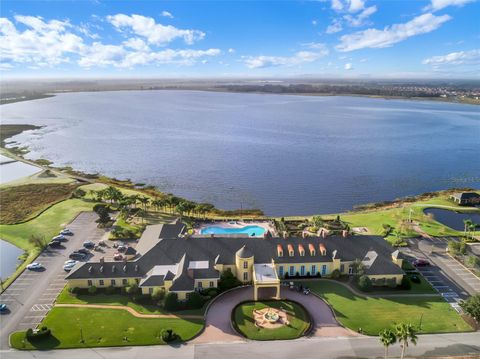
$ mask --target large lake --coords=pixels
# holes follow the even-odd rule
[[[181,91],[123,91],[116,92],[67,93],[50,98],[4,105],[0,109],[3,122],[48,125],[43,129],[16,136],[15,140],[31,149],[28,158],[47,158],[59,166],[69,165],[79,170],[156,185],[163,190],[195,200],[211,202],[222,208],[257,207],[272,215],[331,213],[350,209],[353,205],[384,200],[457,186],[480,187],[480,106],[423,101],[391,100],[356,97],[321,97]]]

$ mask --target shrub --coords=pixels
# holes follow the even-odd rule
[[[465,254],[466,252],[466,246],[465,242],[461,241],[463,242],[452,241],[452,240],[448,242],[448,249],[451,254],[455,256],[456,255]]]
[[[460,304],[463,310],[478,322],[480,321],[480,294],[476,294],[474,295],[469,297],[466,301],[462,301]]]
[[[411,289],[411,282],[409,277],[407,276],[403,276],[402,280],[401,285],[402,288],[407,290]]]
[[[88,289],[88,293],[92,295],[96,293],[97,291],[97,287],[95,286],[90,286]]]
[[[285,279],[289,279],[290,277],[289,273],[287,273],[289,272],[285,273],[284,277]]]
[[[372,285],[370,280],[367,275],[363,275],[359,277],[358,281],[358,285],[361,290],[366,292],[370,290]]]
[[[189,294],[186,304],[188,309],[197,309],[201,308],[204,304],[204,300],[201,295],[197,292],[193,292]]]
[[[161,336],[162,340],[166,343],[174,341],[178,339],[180,337],[171,329],[164,329],[163,331],[162,329]]]
[[[139,292],[139,288],[137,284],[135,283],[130,284],[132,285],[127,286],[125,290],[127,294],[133,295]]]
[[[80,289],[81,288],[75,287],[69,287],[68,290],[69,293],[74,294],[78,294]]]
[[[334,269],[336,270],[333,270],[331,274],[331,278],[336,279],[338,279],[339,278],[341,274],[339,270],[338,269]]]
[[[397,285],[396,280],[395,278],[388,278],[387,280],[386,278],[386,283],[388,287],[392,288],[396,288]]]
[[[178,310],[179,306],[178,297],[176,293],[171,292],[167,294],[165,299],[164,308],[169,311],[173,311]]]
[[[165,297],[165,291],[164,289],[156,288],[151,295],[151,299],[156,302],[158,302],[164,299]]]
[[[411,277],[410,275],[410,281],[414,283],[418,283],[417,284],[421,283],[421,281],[420,277],[416,275],[412,275]]]
[[[107,287],[105,291],[107,293],[105,294],[110,294],[110,295],[115,293],[116,292],[116,288],[114,286],[110,286],[108,287]]]
[[[32,328],[29,328],[26,332],[26,338],[30,341],[32,341],[44,339],[50,336],[52,331],[45,326],[42,326],[38,331],[34,332]]]
[[[242,284],[233,274],[230,270],[226,270],[228,271],[223,272],[218,283],[218,286],[221,291],[225,291],[232,288],[239,286]]]
[[[132,298],[133,302],[141,304],[139,303],[141,303],[145,304],[150,302],[151,298],[152,297],[148,294],[142,294],[136,293],[138,294],[134,294]]]

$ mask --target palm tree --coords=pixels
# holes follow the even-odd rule
[[[394,331],[390,329],[383,329],[379,334],[379,338],[385,348],[385,359],[389,358],[388,357],[388,347],[391,345],[395,344],[397,340],[397,338]]]
[[[139,197],[138,200],[141,204],[143,204],[144,211],[146,212],[147,210],[147,205],[149,204],[150,200],[148,197],[142,196],[143,197]]]
[[[465,219],[463,220],[464,226],[464,235],[466,238],[467,234],[467,228],[469,227],[471,220],[469,219]]]
[[[418,339],[417,335],[417,331],[413,325],[409,323],[408,324],[404,323],[400,323],[395,326],[395,333],[398,340],[401,344],[402,350],[401,355],[401,359],[403,359],[405,354],[406,348],[408,347],[409,341],[413,344],[416,345]]]

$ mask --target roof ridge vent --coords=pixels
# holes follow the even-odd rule
[[[115,272],[116,268],[114,264],[112,267],[112,272]]]
[[[126,272],[127,270],[127,268],[126,263],[123,267],[123,271]]]
[[[137,266],[139,265],[135,265],[135,272],[138,272],[139,267]]]
[[[92,266],[89,266],[88,271],[90,274],[92,272],[93,268]]]
[[[104,269],[103,265],[99,267],[101,268],[99,269],[101,273],[102,272],[103,274],[103,269]]]

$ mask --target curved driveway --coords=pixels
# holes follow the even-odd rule
[[[253,287],[249,286],[236,289],[219,296],[211,305],[206,315],[205,330],[200,336],[193,340],[193,343],[201,343],[224,342],[241,341],[245,339],[235,332],[232,327],[230,322],[231,314],[236,305],[243,301],[249,300],[253,300]],[[281,298],[293,300],[302,304],[310,314],[313,321],[313,330],[310,336],[321,337],[337,337],[354,336],[358,334],[339,325],[334,316],[330,308],[324,301],[312,294],[306,295],[281,287]]]

